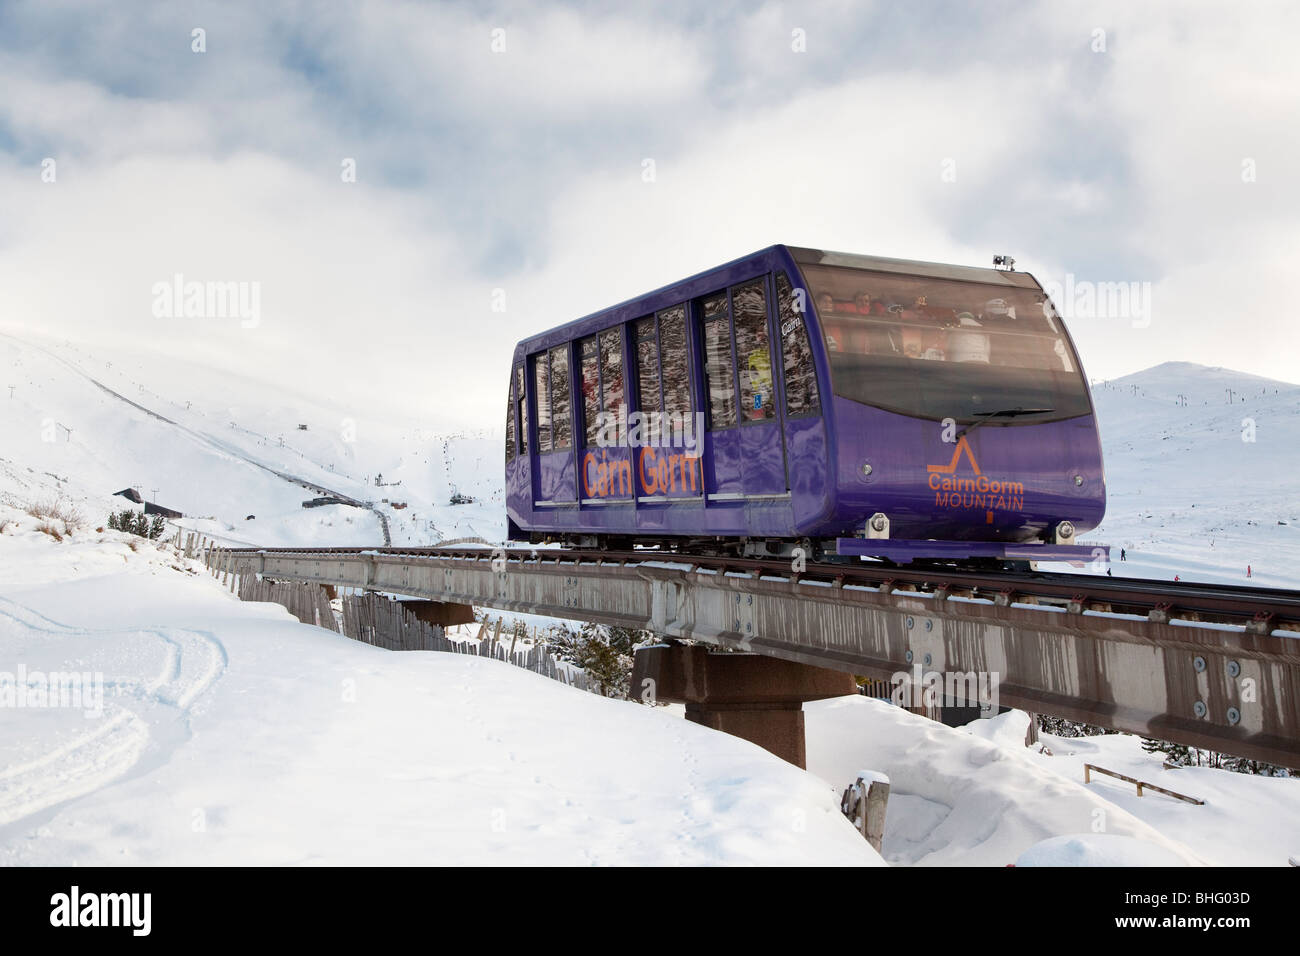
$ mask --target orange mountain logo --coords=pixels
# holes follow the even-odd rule
[[[958,441],[949,465],[927,465],[927,471],[931,473],[944,474],[954,474],[961,456],[964,451],[976,476],[981,475],[981,471],[965,435],[961,435]]]
[[[981,510],[986,512],[986,523],[993,524],[995,511],[1023,512],[1024,486],[1022,482],[993,480],[984,474],[965,435],[958,439],[950,461],[945,465],[927,465],[928,485],[935,493],[935,506],[957,510]],[[964,453],[974,477],[957,477],[956,473]]]

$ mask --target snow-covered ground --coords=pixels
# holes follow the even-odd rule
[[[1300,852],[1300,779],[1251,776],[1211,768],[1162,769],[1163,755],[1143,752],[1140,738],[1122,734],[1064,739],[1043,733],[1035,747],[1024,747],[1029,715],[1015,711],[953,729],[878,700],[851,697],[806,704],[808,770],[828,780],[851,781],[859,770],[881,771],[892,780],[882,852],[888,863],[916,865],[1009,865],[1041,841],[1064,837],[1122,836],[1143,842],[1151,851],[1146,861],[1154,866],[1175,857],[1187,865],[1284,865]],[[1201,807],[1151,792],[1139,798],[1133,785],[1097,774],[1085,785],[1082,766],[1086,762],[1206,801]]]
[[[1228,370],[1174,361],[1093,387],[1102,437],[1108,490],[1107,517],[1086,539],[1112,546],[1112,573],[1116,576],[1190,580],[1296,588],[1300,583],[1300,386]]]
[[[1206,767],[1164,768],[1164,754],[1143,751],[1140,738],[1125,734],[1066,738],[1041,733],[1038,744],[1029,749],[1022,746],[1029,716],[1016,710],[987,721],[976,721],[960,729],[999,744],[1032,762],[1082,786],[1085,762],[1205,801],[1201,807],[1150,791],[1139,797],[1133,784],[1095,773],[1086,789],[1191,848],[1203,859],[1214,865],[1287,865],[1290,858],[1300,858],[1300,779],[1250,775]],[[1101,832],[1118,833],[1117,829],[1108,827]]]
[[[449,654],[383,651],[298,622],[276,605],[238,602],[198,568],[149,543],[132,550],[123,535],[83,532],[56,542],[13,509],[0,509],[6,529],[0,536],[0,639],[6,671],[22,665],[32,689],[51,671],[103,674],[102,714],[85,696],[71,707],[6,707],[0,743],[0,864],[880,864],[881,860],[841,814],[833,787],[746,742],[684,722],[662,709],[603,699],[494,660]]]
[[[807,705],[809,772],[802,772],[749,743],[684,722],[679,709],[603,699],[492,660],[449,654],[383,651],[295,621],[280,606],[237,602],[198,566],[166,547],[110,532],[76,531],[57,542],[22,512],[0,506],[0,671],[23,669],[30,693],[51,671],[102,675],[103,697],[87,692],[64,708],[7,705],[0,742],[0,864],[211,863],[786,863],[868,865],[882,861],[838,812],[838,793],[866,768],[892,778],[883,857],[894,864],[1001,865],[1039,860],[1280,864],[1300,850],[1300,780],[1249,777],[1213,770],[1166,771],[1129,736],[1042,741],[1049,754],[1022,746],[1027,716],[1017,712],[955,730],[866,697],[844,698]],[[1152,794],[1139,799],[1118,780],[1081,781],[1084,759],[1204,799],[1200,808]]]

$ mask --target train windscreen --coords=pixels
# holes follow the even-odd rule
[[[987,417],[1001,424],[1026,424],[1075,417],[1091,412],[1087,386],[1063,325],[1041,291],[975,282],[893,274],[840,266],[802,265],[829,357],[833,392],[842,397],[906,415],[937,420],[951,418],[964,423]]]

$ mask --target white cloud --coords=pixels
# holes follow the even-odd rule
[[[774,242],[982,265],[1003,251],[1039,275],[1153,282],[1152,326],[1076,322],[1075,331],[1089,373],[1110,376],[1175,357],[1294,379],[1284,342],[1294,340],[1285,304],[1277,302],[1297,254],[1296,67],[1277,52],[1280,24],[1259,16],[1225,24],[1213,10],[1050,7],[959,41],[939,28],[853,47],[861,13],[832,4],[792,11],[775,5],[703,21],[511,8],[481,14],[438,5],[295,7],[270,19],[227,8],[205,8],[210,53],[188,54],[188,13],[154,13],[135,33],[98,11],[114,49],[0,52],[0,273],[0,322],[22,322],[67,335],[128,337],[344,400],[370,395],[433,423],[496,424],[509,353],[516,339]],[[263,320],[256,330],[205,320],[157,320],[149,313],[150,289],[178,271],[191,278],[261,282]],[[809,53],[789,53],[789,27],[809,23]],[[58,183],[40,183],[39,156],[59,159]],[[1108,53],[1088,52],[1091,28],[1108,26]],[[1241,157],[1258,158],[1259,183],[1240,182]],[[359,183],[340,182],[342,157],[358,158]],[[507,53],[490,53],[490,28],[505,26]],[[490,310],[492,288],[506,289],[508,312]],[[642,159],[655,159],[656,182],[642,182]],[[943,55],[943,45],[959,43],[974,56]],[[145,65],[137,75],[122,72],[137,53]]]

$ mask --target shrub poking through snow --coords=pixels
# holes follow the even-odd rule
[[[137,512],[129,508],[110,514],[108,520],[108,528],[155,540],[161,537],[165,530],[165,521],[162,515],[154,515],[151,520],[143,511]]]
[[[72,504],[61,497],[51,499],[46,499],[28,504],[25,510],[30,516],[55,522],[62,522],[65,532],[83,523],[83,516]]]
[[[1164,753],[1166,764],[1176,767],[1207,767],[1272,777],[1287,777],[1294,774],[1286,768],[1260,761],[1239,757],[1162,740],[1143,737],[1141,747],[1148,753]]]
[[[557,659],[571,663],[585,671],[588,677],[599,683],[603,695],[620,699],[629,699],[632,664],[635,647],[654,642],[654,636],[648,632],[587,622],[577,632],[564,626],[551,633],[548,643]]]
[[[1058,737],[1067,738],[1110,735],[1118,732],[1111,729],[1054,716],[1039,714],[1037,717],[1039,730]]]

